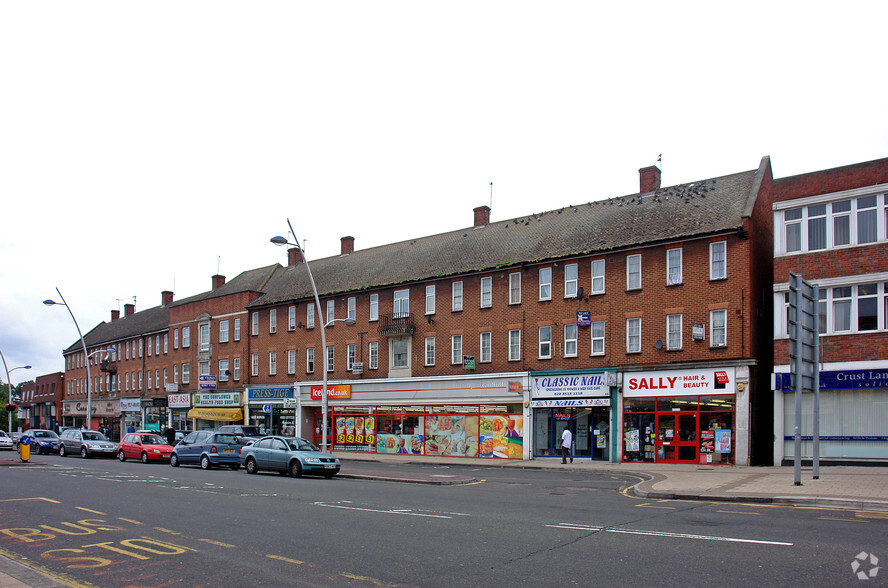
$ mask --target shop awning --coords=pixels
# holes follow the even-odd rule
[[[187,418],[194,418],[217,421],[243,421],[243,414],[240,408],[193,408],[187,412]]]

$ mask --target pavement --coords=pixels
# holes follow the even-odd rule
[[[623,474],[639,480],[625,489],[627,493],[641,498],[658,499],[760,503],[794,506],[888,512],[888,464],[881,466],[820,466],[819,479],[813,479],[813,470],[810,466],[801,468],[801,485],[795,485],[794,467],[728,466],[598,462],[576,458],[573,463],[562,465],[559,458],[539,458],[529,461],[470,458],[411,456],[338,452],[342,465],[341,477],[407,483],[443,485],[475,483],[483,478],[483,471],[496,468],[520,471],[532,469]],[[69,586],[57,579],[5,557],[0,549],[0,588]],[[22,463],[16,454],[0,457],[0,467],[26,467],[42,463],[40,456],[33,456],[28,463]],[[443,466],[430,473],[425,468],[421,472],[399,469],[398,464],[421,464]]]

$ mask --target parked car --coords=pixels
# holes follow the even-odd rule
[[[217,431],[221,432],[234,434],[238,438],[238,442],[242,445],[249,445],[264,436],[259,427],[258,426],[240,425],[225,425],[218,427]]]
[[[59,453],[62,457],[79,454],[83,458],[89,458],[94,456],[113,457],[117,454],[118,445],[112,442],[101,432],[93,430],[82,430],[74,428],[69,428],[61,432],[59,438],[60,442]]]
[[[13,439],[4,431],[0,430],[0,450],[13,450],[14,444]]]
[[[54,431],[46,429],[30,429],[25,431],[18,439],[19,443],[22,437],[27,436],[31,439],[31,452],[38,454],[45,453],[57,453],[60,445],[58,436]]]
[[[131,433],[125,435],[118,446],[118,450],[117,454],[120,461],[126,461],[127,458],[136,459],[140,459],[144,463],[154,460],[159,461],[168,461],[174,448],[168,444],[166,440],[155,433]]]
[[[214,431],[196,431],[189,434],[175,446],[170,456],[170,466],[177,467],[181,464],[200,464],[201,468],[206,470],[214,466],[225,465],[236,470],[240,468],[240,451],[243,446],[238,441],[237,437],[233,434]]]
[[[266,436],[243,448],[241,452],[241,463],[251,475],[263,470],[276,471],[283,474],[288,473],[294,477],[300,477],[304,474],[322,475],[327,478],[331,478],[340,471],[341,464],[337,457],[322,452],[314,445],[305,439],[296,437]]]

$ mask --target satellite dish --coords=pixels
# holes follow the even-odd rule
[[[663,346],[663,342],[662,339],[658,339],[654,345],[655,349],[660,350],[661,350]]]

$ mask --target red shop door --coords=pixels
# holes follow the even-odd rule
[[[679,463],[697,463],[698,436],[699,432],[697,426],[697,413],[689,412],[657,413],[656,456],[656,462]]]

